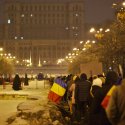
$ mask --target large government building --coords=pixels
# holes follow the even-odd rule
[[[39,62],[43,63],[47,63],[50,65],[56,64],[57,59],[62,58],[64,58],[71,50],[76,45],[84,38],[84,0],[4,0],[4,2],[2,6],[2,11],[4,14],[2,17],[2,22],[0,25],[0,46],[3,47],[6,52],[11,53],[11,54],[16,56],[16,57],[20,62],[25,59],[30,59],[31,62],[32,60],[32,66],[37,66]]]

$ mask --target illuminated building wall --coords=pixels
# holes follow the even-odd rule
[[[81,40],[83,40],[84,36],[84,4],[83,0],[6,0],[4,6],[4,23],[3,40],[0,42],[5,42],[3,47],[8,51],[16,55],[19,59],[28,58],[29,54],[29,50],[32,51],[32,58],[35,64],[37,59],[38,61],[38,56],[41,56],[42,61],[43,60],[51,60],[51,61],[55,60],[59,58],[63,58],[71,49],[73,47]]]

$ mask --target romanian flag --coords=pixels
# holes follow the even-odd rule
[[[102,106],[105,110],[107,106],[111,95],[114,90],[116,87],[117,86],[113,85],[106,95],[101,103]]]
[[[58,103],[62,100],[61,99],[64,95],[66,90],[67,84],[62,80],[60,79],[62,78],[59,78],[55,79],[53,86],[52,86],[48,95],[48,99],[56,103]]]

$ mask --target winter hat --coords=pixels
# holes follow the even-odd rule
[[[93,82],[92,86],[96,85],[97,86],[102,87],[102,80],[99,78],[97,78],[93,80]]]

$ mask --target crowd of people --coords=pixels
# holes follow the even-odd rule
[[[26,73],[24,78],[22,78],[24,77],[20,78],[19,74],[15,74],[14,78],[10,77],[6,78],[3,78],[1,74],[0,77],[0,85],[4,85],[3,86],[4,89],[6,85],[5,86],[6,83],[4,82],[9,82],[7,83],[12,84],[13,91],[14,90],[22,90],[23,86],[23,85],[28,86],[29,84],[29,78],[28,78]]]
[[[79,125],[82,119],[84,121],[85,125],[125,125],[125,98],[124,94],[125,88],[125,81],[121,79],[121,78],[117,73],[113,71],[109,71],[105,76],[101,74],[92,76],[89,79],[85,73],[83,73],[79,75],[68,75],[68,76],[64,78],[65,77],[61,78],[67,83],[66,91],[63,97],[61,99],[69,104],[71,115],[72,113],[71,121]]]
[[[85,73],[81,73],[80,75],[73,75],[71,74],[66,77],[67,76],[61,77],[59,77],[49,81],[51,81],[51,86],[53,86],[52,82],[53,83],[56,82],[59,84],[54,84],[55,85],[52,90],[50,98],[51,98],[53,94],[54,96],[53,101],[54,100],[56,100],[56,102],[63,101],[69,105],[69,109],[72,115],[71,114],[71,119],[72,123],[79,125],[82,121],[84,121],[84,125],[125,125],[125,98],[124,94],[125,88],[125,80],[121,77],[121,73],[120,75],[114,71],[109,71],[105,76],[101,74],[97,75],[93,75],[89,79]],[[15,90],[21,90],[22,88],[22,81],[20,78],[18,74],[16,74],[13,80],[12,88]],[[25,74],[24,85],[29,85],[28,81],[27,74]],[[57,90],[62,90],[61,94],[59,91],[54,95],[54,93],[56,90],[58,85],[62,88]],[[58,94],[62,96],[62,98],[56,95]],[[58,101],[57,99],[58,99],[62,99]],[[58,80],[61,79],[62,81]],[[64,92],[63,97],[62,95]]]

